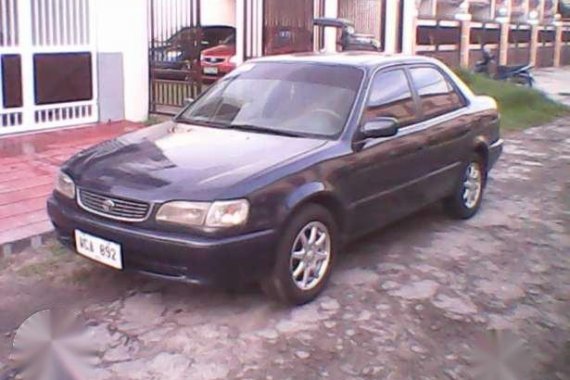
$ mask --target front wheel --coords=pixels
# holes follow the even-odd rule
[[[483,198],[486,176],[486,170],[484,160],[478,155],[475,155],[464,165],[461,176],[456,183],[453,194],[444,200],[444,206],[449,215],[458,219],[468,219],[474,216],[480,208]]]
[[[324,289],[330,277],[335,259],[338,241],[336,224],[330,212],[322,206],[310,204],[306,206],[294,215],[286,227],[278,244],[276,264],[270,276],[262,282],[262,288],[270,297],[287,304],[294,305],[302,305],[315,299]]]

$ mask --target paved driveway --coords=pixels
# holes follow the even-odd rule
[[[99,351],[97,378],[144,379],[340,379],[470,379],[478,347],[489,342],[488,329],[506,329],[522,340],[524,349],[514,353],[516,370],[530,369],[529,379],[570,380],[570,119],[507,137],[506,154],[492,175],[482,212],[471,221],[459,223],[447,219],[436,206],[350,247],[339,262],[331,286],[317,302],[291,310],[271,303],[256,289],[234,294],[153,281],[97,268],[55,246],[4,262],[0,277],[1,310],[0,317],[0,362],[6,359],[13,329],[33,312],[43,308],[61,306],[84,311],[90,322],[93,346]]]
[[[536,87],[547,94],[552,98],[569,106],[570,106],[570,66],[566,66],[559,68],[545,68],[532,71],[536,79]]]

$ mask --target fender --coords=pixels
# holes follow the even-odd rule
[[[325,194],[328,196],[333,196],[329,186],[325,185],[324,183],[315,181],[307,183],[298,188],[288,196],[286,200],[285,205],[287,212],[289,212],[294,209],[301,204],[306,200],[310,198],[318,195]]]
[[[489,142],[484,136],[480,135],[479,135],[474,138],[474,139],[472,143],[472,151],[481,151],[485,153],[485,155],[488,151],[490,143]]]
[[[284,215],[282,222],[289,220],[287,219],[292,216],[295,209],[308,201],[317,201],[327,207],[334,216],[343,235],[345,232],[346,222],[346,209],[345,204],[333,190],[332,185],[325,183],[316,181],[307,183],[298,188],[286,198],[285,206]]]

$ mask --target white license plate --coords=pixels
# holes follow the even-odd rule
[[[204,74],[211,75],[217,75],[218,73],[218,68],[216,67],[205,67],[204,70]]]
[[[75,232],[76,248],[79,254],[101,263],[120,270],[123,269],[121,246],[114,242],[109,241],[90,235],[76,229]]]

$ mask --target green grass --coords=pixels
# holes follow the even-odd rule
[[[457,73],[474,92],[479,95],[487,95],[492,97],[497,101],[501,115],[501,128],[508,131],[516,130],[520,130],[548,123],[558,118],[570,115],[570,107],[565,106],[550,99],[540,92],[536,90],[502,81],[498,81],[464,70],[458,70]]]

